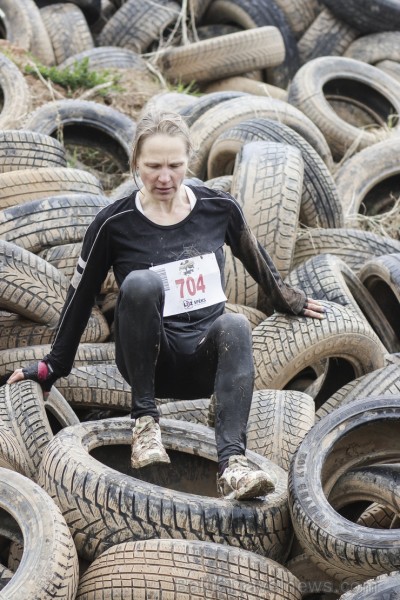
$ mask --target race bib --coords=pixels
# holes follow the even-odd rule
[[[202,308],[226,301],[226,297],[222,288],[220,271],[214,252],[203,255],[150,267],[152,271],[156,272],[162,279],[165,292],[164,316],[169,316]]]

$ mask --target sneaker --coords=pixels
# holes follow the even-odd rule
[[[262,470],[256,470],[249,467],[246,456],[238,455],[230,456],[228,465],[221,477],[217,478],[217,486],[219,494],[229,500],[235,499],[240,500],[255,498],[271,492],[275,490],[275,484],[271,476]]]
[[[211,396],[209,406],[208,408],[207,423],[209,427],[215,427],[215,422],[216,402],[216,395],[213,393]]]
[[[144,416],[136,419],[133,431],[131,462],[131,466],[136,469],[155,463],[170,463],[170,459],[162,443],[160,425],[150,416]]]

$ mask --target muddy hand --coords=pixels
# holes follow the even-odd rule
[[[319,319],[323,319],[325,315],[326,310],[324,306],[322,305],[320,301],[311,298],[307,298],[305,306],[300,314],[303,316]]]

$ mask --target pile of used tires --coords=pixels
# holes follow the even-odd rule
[[[274,473],[277,483],[274,493],[254,501],[228,501],[216,497],[216,448],[210,399],[188,401],[160,400],[162,434],[172,465],[135,471],[130,468],[130,390],[116,368],[113,341],[113,310],[117,291],[112,272],[106,279],[79,346],[72,373],[58,382],[45,402],[40,387],[31,380],[0,387],[0,597],[5,600],[90,599],[233,599],[312,600],[400,598],[400,308],[400,238],[362,228],[359,223],[388,216],[399,226],[400,168],[400,5],[397,0],[188,0],[76,0],[66,3],[42,0],[0,0],[0,35],[48,65],[67,66],[87,57],[92,69],[127,69],[139,77],[145,71],[170,84],[197,82],[201,95],[165,90],[150,100],[178,110],[187,119],[198,151],[191,165],[191,176],[235,195],[260,243],[267,249],[285,280],[324,302],[326,316],[322,321],[271,313],[268,299],[226,247],[226,310],[244,313],[252,323],[256,382],[248,428],[248,456],[250,463]],[[67,166],[66,144],[84,145],[109,155],[126,175],[136,119],[102,102],[58,98],[31,111],[30,90],[22,73],[6,52],[0,52],[0,376],[47,354],[88,224],[101,208],[134,188],[130,180],[108,193],[89,168]]]

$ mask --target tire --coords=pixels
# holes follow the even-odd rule
[[[129,159],[132,141],[135,130],[135,123],[127,116],[119,111],[96,102],[80,100],[59,100],[45,103],[26,117],[24,128],[54,137],[58,136],[61,129],[63,142],[71,145],[75,144],[100,149],[112,158],[124,172],[129,170]]]
[[[0,350],[6,350],[10,348],[14,348],[23,347],[40,344],[50,344],[54,336],[54,328],[41,324],[36,323],[30,320],[22,318],[20,315],[3,311],[0,314]]]
[[[142,54],[149,50],[152,43],[160,40],[165,29],[174,24],[180,12],[180,5],[176,2],[165,0],[143,0],[139,3],[134,0],[127,0],[114,14],[105,25],[98,37],[98,46],[116,46],[130,49]]]
[[[385,60],[375,64],[375,66],[383,71],[387,74],[392,77],[397,81],[400,82],[400,62],[393,61],[389,60]]]
[[[306,261],[313,256],[323,253],[328,253],[339,257],[356,272],[371,258],[385,254],[400,252],[400,242],[387,236],[381,236],[374,233],[352,228],[333,229],[315,228],[314,229],[302,232],[298,236],[296,242],[293,260],[293,268]]]
[[[190,127],[205,113],[212,108],[222,103],[235,98],[244,97],[246,93],[242,92],[232,91],[228,90],[228,91],[208,93],[203,95],[191,102],[178,111],[184,119],[187,125]]]
[[[268,82],[279,87],[286,88],[290,80],[293,76],[299,66],[299,60],[296,41],[283,13],[276,3],[269,0],[258,0],[254,2],[250,0],[214,0],[210,5],[205,16],[206,22],[222,22],[237,25],[245,29],[258,28],[265,26],[274,26],[278,28],[282,35],[285,47],[285,59],[282,64],[278,67],[268,69],[267,74],[267,78]]]
[[[25,457],[12,432],[3,425],[0,431],[0,467],[15,471],[29,477],[29,468]]]
[[[363,36],[351,43],[344,55],[347,57],[374,65],[382,61],[388,60],[400,62],[400,31],[386,31],[383,33],[377,33]]]
[[[302,440],[314,424],[315,414],[315,406],[312,398],[304,393],[293,391],[258,390],[254,392],[250,412],[247,430],[247,448],[267,458],[287,471],[295,453]]]
[[[0,173],[3,173],[16,170],[49,167],[66,167],[67,164],[64,147],[56,140],[46,135],[25,130],[4,130],[0,132]]]
[[[54,253],[58,245],[73,244],[80,245],[88,227],[98,212],[110,203],[109,199],[98,194],[80,193],[73,193],[56,196],[51,196],[44,199],[39,199],[7,208],[0,211],[0,236],[3,240],[13,243],[26,250],[37,254],[50,247]],[[76,266],[77,258],[74,265]]]
[[[161,403],[158,408],[159,412],[161,418],[168,419],[180,420],[202,425],[208,426],[209,422],[208,418],[209,412],[210,399],[183,400],[174,400]]]
[[[81,254],[82,246],[82,242],[62,244],[45,248],[37,253],[39,256],[61,272],[70,281],[75,271],[78,260]]]
[[[31,101],[30,91],[25,79],[18,67],[9,59],[4,54],[0,53],[0,91],[3,99],[0,114],[0,129],[11,129],[20,127],[24,117],[30,109]]]
[[[352,42],[356,39],[359,34],[357,30],[338,18],[329,10],[325,8],[316,18],[298,42],[298,46],[301,63],[302,65],[313,59],[322,56],[336,55],[340,56],[344,54]]]
[[[281,64],[284,60],[285,54],[284,42],[281,33],[276,27],[267,26],[238,32],[193,43],[187,46],[176,47],[160,51],[157,55],[157,63],[162,73],[168,80],[189,83],[194,80],[200,82],[217,80],[223,77],[243,74],[254,69],[263,69]]]
[[[290,271],[294,250],[303,182],[304,166],[301,154],[297,148],[279,143],[266,141],[258,141],[244,144],[237,156],[232,183],[232,194],[237,200],[243,211],[246,220],[261,246],[268,252],[282,277],[286,276]]]
[[[121,69],[130,69],[142,72],[148,71],[146,62],[138,53],[126,48],[120,48],[113,46],[102,46],[76,53],[65,60],[59,65],[60,70],[68,67],[72,68],[76,62],[80,62],[84,60],[88,60],[88,66],[94,70]]]
[[[88,50],[94,47],[93,38],[84,15],[79,7],[71,3],[62,3],[53,5],[46,6],[40,9],[40,13],[44,24],[51,41],[54,53],[56,65],[58,65],[73,55],[83,51]]]
[[[67,377],[60,378],[57,383],[57,388],[71,406],[79,408],[106,408],[126,412],[130,412],[132,403],[131,394],[131,387],[123,378],[115,364],[94,364],[90,365],[75,366]]]
[[[315,425],[300,446],[291,467],[289,482],[290,509],[296,534],[308,553],[325,561],[324,569],[328,574],[337,568],[348,573],[347,580],[358,583],[371,576],[390,571],[396,568],[399,552],[399,539],[397,531],[386,530],[383,534],[377,530],[367,529],[344,518],[331,506],[327,498],[331,490],[341,473],[353,468],[366,466],[374,462],[385,462],[398,456],[400,448],[394,448],[397,444],[395,432],[400,414],[400,398],[382,396],[377,398],[362,398],[347,406],[341,407]],[[341,581],[346,581],[346,576],[341,576]],[[349,453],[349,446],[354,450]]]
[[[224,191],[230,193],[231,189],[232,179],[232,175],[228,175],[226,176],[217,177],[207,180],[205,183],[206,186],[212,188],[210,189],[214,189]]]
[[[35,322],[41,323],[49,327],[55,328],[57,324],[66,298],[69,282],[60,272],[45,261],[32,253],[21,248],[17,245],[0,240],[0,307],[23,316]],[[103,342],[110,333],[106,320],[95,305],[81,340]]]
[[[225,313],[230,313],[243,314],[248,320],[252,329],[263,321],[266,317],[265,313],[255,308],[250,307],[243,305],[226,303],[225,308]]]
[[[283,567],[277,563],[240,549],[226,547],[216,543],[182,540],[166,540],[160,539],[118,544],[106,551],[91,564],[80,581],[77,600],[95,600],[102,589],[115,597],[127,589],[132,590],[131,597],[149,594],[149,590],[157,588],[157,593],[161,597],[167,594],[171,599],[190,600],[195,597],[210,600],[225,597],[247,600],[263,599],[292,600],[301,598],[298,581]],[[179,592],[176,588],[177,579],[179,583]]]
[[[337,389],[354,378],[383,366],[383,356],[380,345],[370,327],[365,321],[358,318],[352,310],[334,303],[321,302],[327,309],[323,320],[305,319],[276,313],[252,330],[253,342],[253,350],[256,373],[255,382],[256,389],[283,389],[300,372],[325,358],[336,358],[341,360],[330,361],[331,374],[325,379]],[[320,399],[325,400],[324,390],[320,389]],[[329,388],[329,396],[333,393]]]
[[[66,193],[86,193],[96,195],[101,195],[103,190],[100,182],[96,177],[85,171],[78,169],[60,167],[56,168],[29,169],[0,174],[0,208],[3,209],[9,207],[14,206],[37,199],[41,199],[55,195],[60,195]]]
[[[207,94],[218,92],[233,91],[274,98],[284,101],[287,101],[287,92],[281,88],[261,81],[257,81],[245,76],[233,76],[231,77],[223,78],[210,83],[202,87],[203,91]]]
[[[311,597],[312,599],[314,594],[318,594],[317,598],[320,600],[332,600],[337,597],[341,592],[341,585],[331,579],[313,563],[307,554],[303,553],[291,559],[286,565],[287,569],[300,580],[303,598]],[[332,596],[329,594],[336,594]]]
[[[19,447],[25,459],[27,475],[31,479],[36,480],[39,466],[45,449],[53,435],[46,413],[43,394],[39,385],[31,380],[28,380],[0,387],[0,416],[2,425],[9,434],[13,436]]]
[[[347,592],[341,596],[341,600],[383,600],[384,597],[396,599],[396,598],[400,593],[400,572],[396,571],[388,575],[381,575],[371,580],[366,581],[365,583]]]
[[[382,505],[373,502],[360,516],[357,521],[357,523],[369,528],[382,529],[390,529],[397,525],[398,517],[394,511]]]
[[[396,159],[396,155],[400,150],[400,142],[395,137],[366,148],[344,162],[343,166],[336,171],[335,178],[339,195],[341,199],[345,216],[345,225],[349,227],[356,226],[363,222],[363,216],[371,216],[380,215],[388,211],[394,206],[396,198],[400,195],[400,187],[399,183],[400,167]]]
[[[13,572],[1,564],[0,565],[0,591],[4,589],[5,587],[10,581],[14,574]]]
[[[361,31],[365,33],[384,31],[397,30],[400,20],[400,8],[396,0],[322,0],[327,7],[344,20],[356,27]]]
[[[131,470],[128,452],[132,433],[132,421],[128,419],[111,419],[83,424],[65,429],[54,437],[41,464],[40,483],[59,505],[69,525],[80,557],[92,560],[109,547],[120,542],[157,537],[209,541],[237,546],[279,561],[286,555],[291,534],[287,516],[286,477],[284,471],[266,459],[252,452],[247,453],[250,463],[273,474],[277,481],[275,491],[258,502],[245,501],[235,502],[204,496],[204,492],[215,494],[215,478],[209,478],[210,462],[217,460],[214,433],[211,429],[177,421],[160,421],[163,441],[167,449],[174,450],[174,493],[164,485],[170,486],[169,468],[148,470],[147,476]],[[120,456],[105,449],[110,443],[128,447]],[[99,461],[116,466],[120,473]],[[188,454],[197,454],[200,458],[189,458]],[[137,479],[138,475],[155,482]],[[202,473],[201,483],[198,478],[199,468]],[[85,498],[84,505],[78,498]]]
[[[369,146],[398,131],[400,121],[389,131],[387,126],[392,116],[400,113],[400,85],[377,68],[362,62],[342,57],[319,57],[302,66],[296,74],[289,87],[289,102],[305,113],[322,131],[331,149],[335,160],[340,160],[350,149],[360,150]],[[370,125],[368,129],[360,128],[360,117],[354,119],[347,109],[359,111],[362,117],[361,124]],[[332,109],[332,101],[344,109],[343,117]]]
[[[300,223],[308,227],[343,227],[343,211],[332,175],[319,155],[309,143],[297,132],[280,122],[261,118],[254,118],[239,123],[221,134],[214,142],[209,153],[207,171],[212,178],[233,172],[234,162],[242,144],[259,140],[272,141],[294,146],[300,150],[304,164],[304,175],[302,195],[300,210]]]
[[[224,245],[224,255],[225,259],[224,266],[224,273],[225,281],[224,292],[229,303],[234,304],[238,304],[257,309],[262,310],[259,306],[259,286],[246,270],[241,261],[234,256],[229,246]]]
[[[37,60],[46,65],[52,65],[56,62],[51,42],[46,29],[42,20],[40,12],[34,0],[0,0],[0,6],[5,24],[6,34],[6,38],[10,43],[30,52]]]
[[[317,0],[275,0],[276,5],[281,9],[296,39],[300,38],[317,17],[320,7]]]
[[[45,492],[36,484],[20,474],[0,468],[0,508],[13,517],[19,526],[24,540],[24,552],[19,568],[2,592],[3,598],[23,598],[27,600],[58,598],[64,600],[74,600],[78,584],[78,563],[76,551],[72,538],[65,521],[58,508]]]
[[[351,504],[361,502],[375,502],[379,501],[394,512],[398,510],[400,487],[399,488],[400,476],[399,465],[377,465],[379,466],[361,467],[347,471],[340,476],[331,490],[329,496],[329,501],[333,508],[338,511]]]
[[[225,130],[243,121],[256,117],[277,120],[291,127],[303,136],[317,151],[328,165],[331,163],[330,153],[325,140],[318,129],[299,111],[287,103],[278,100],[249,95],[243,98],[234,98],[214,107],[207,111],[193,123],[190,129],[194,144],[197,149],[196,157],[191,163],[190,168],[198,178],[205,179],[207,158],[213,143]]]
[[[45,345],[17,348],[9,348],[0,352],[0,376],[4,379],[7,373],[12,373],[16,368],[20,368],[22,364],[40,360],[51,351],[51,345]],[[74,363],[75,367],[91,364],[115,363],[115,345],[112,343],[80,343],[77,350]]]
[[[353,270],[343,261],[337,257],[327,254],[321,254],[310,259],[292,271],[286,279],[287,284],[300,288],[305,292],[307,297],[338,303],[354,310],[358,317],[367,321],[385,348],[389,352],[400,351],[400,341],[390,321],[390,315],[385,314],[381,298],[374,297]]]

